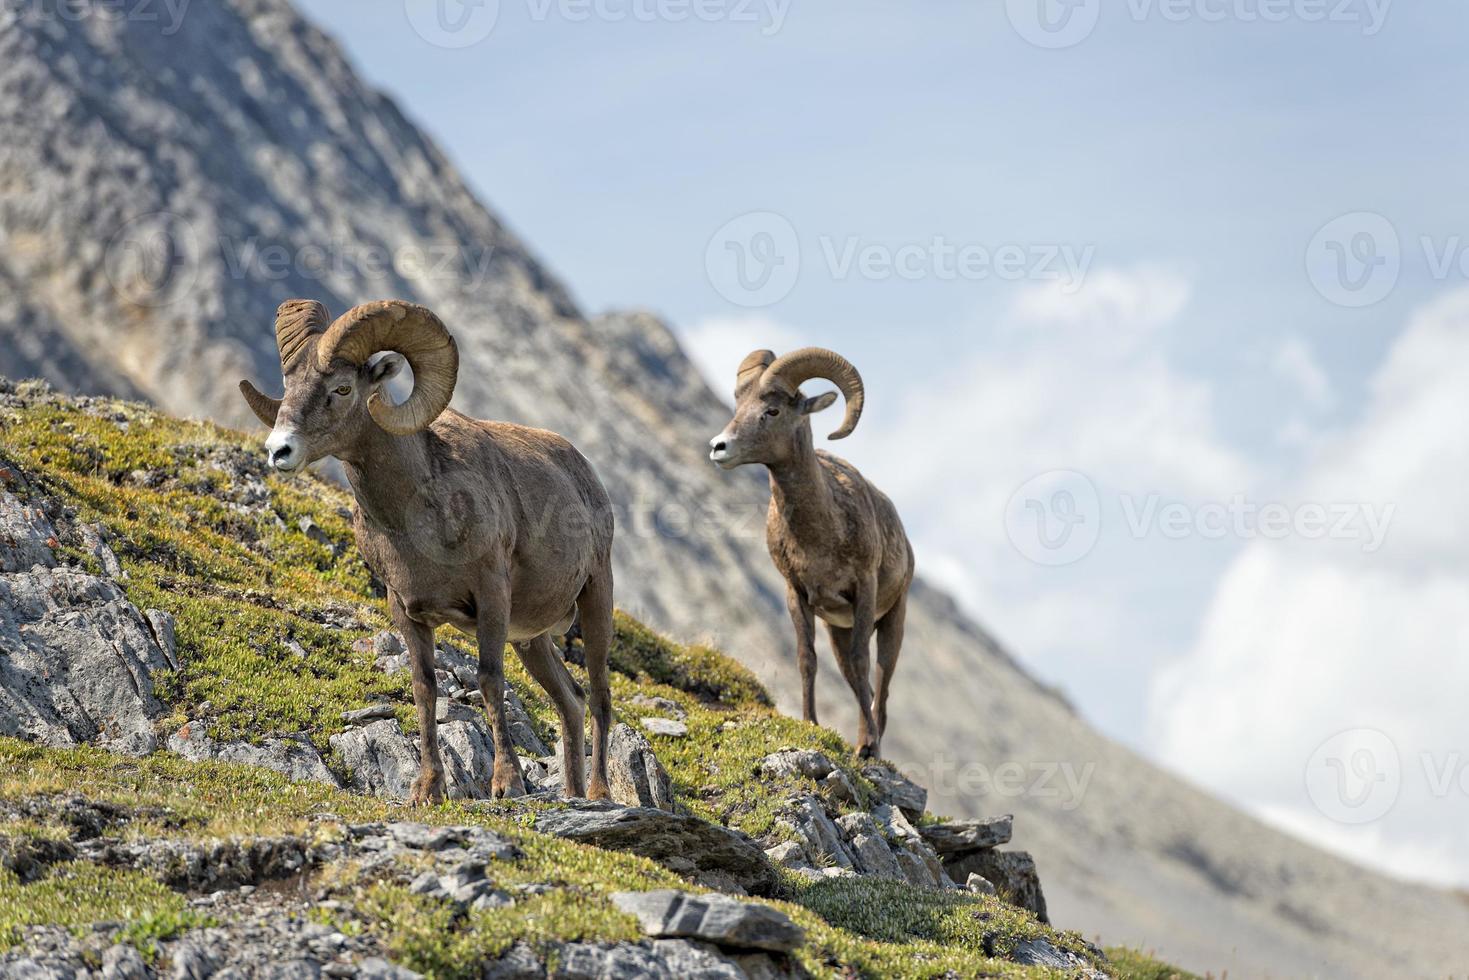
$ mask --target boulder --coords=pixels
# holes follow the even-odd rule
[[[783,749],[766,756],[760,763],[759,770],[765,776],[777,778],[805,777],[819,782],[825,779],[836,770],[835,764],[825,755],[814,750],[804,749]]]
[[[452,799],[489,799],[491,794],[494,760],[494,751],[487,728],[476,722],[460,720],[439,724],[438,731],[441,756],[445,765],[447,795]]]
[[[170,669],[169,660],[155,638],[151,626],[114,583],[71,568],[49,566],[49,558],[27,570],[0,572],[0,734],[25,738],[58,747],[91,742],[115,752],[144,756],[158,748],[151,721],[164,710],[154,693],[153,672]],[[13,540],[4,546],[7,568],[43,556],[44,542]],[[26,525],[11,513],[4,534]]]
[[[682,738],[688,734],[687,724],[681,721],[657,717],[648,717],[641,719],[642,726],[651,733],[665,737]]]
[[[630,806],[650,807],[671,812],[674,808],[671,778],[657,759],[647,738],[626,724],[619,723],[609,732],[608,747],[608,768],[609,788],[615,802]]]
[[[946,860],[977,850],[994,847],[1009,842],[1012,835],[1013,815],[1006,815],[982,820],[972,820],[928,825],[920,828],[920,832],[933,850]]]
[[[820,782],[824,791],[835,803],[857,805],[862,801],[855,785],[847,774],[839,769],[834,769]]]
[[[56,565],[53,549],[57,544],[56,532],[42,510],[25,505],[8,491],[0,491],[0,573],[26,572],[35,567],[52,568]]]
[[[666,697],[639,693],[633,696],[630,700],[631,704],[654,711],[663,716],[682,720],[686,718],[687,712],[679,703]]]
[[[407,798],[418,773],[418,754],[416,746],[402,731],[396,720],[381,720],[331,736],[329,742],[347,769],[348,787],[359,792],[399,799]]]
[[[208,735],[206,723],[191,720],[168,737],[168,749],[191,761],[214,760],[259,766],[279,772],[296,782],[317,782],[335,786],[339,784],[314,747],[306,739],[268,738],[257,745],[241,741],[217,742]]]
[[[841,817],[835,822],[847,838],[849,852],[855,857],[858,870],[866,875],[897,880],[906,880],[907,877],[889,845],[870,814],[863,812],[855,812]]]
[[[342,720],[349,725],[360,725],[380,720],[391,719],[396,716],[396,710],[393,704],[385,702],[379,702],[360,709],[349,710],[342,713]]]
[[[645,935],[655,938],[687,938],[707,941],[726,948],[789,952],[799,946],[804,939],[804,931],[785,914],[772,907],[750,902],[742,902],[719,894],[697,895],[670,889],[645,892],[622,892],[613,894],[610,899],[618,909],[637,918]]]
[[[927,790],[889,766],[882,764],[872,764],[863,768],[862,775],[876,787],[880,801],[894,805],[906,812],[913,819],[919,819],[925,810],[927,798]]]
[[[1107,980],[1107,975],[1095,969],[1084,957],[1058,947],[1046,939],[1037,938],[1018,940],[1009,958],[1022,965],[1045,967],[1055,970],[1067,971],[1067,975],[1077,977],[1081,980]]]
[[[801,845],[792,841],[786,841],[765,850],[767,858],[775,865],[792,869],[810,867],[810,861]]]
[[[924,839],[921,833],[910,821],[901,809],[891,804],[882,804],[874,809],[873,816],[893,844],[895,856],[907,879],[913,884],[944,889],[952,889],[956,887],[945,872],[941,860]]]
[[[957,883],[967,883],[971,875],[978,875],[993,884],[1000,898],[1009,903],[1030,910],[1042,922],[1049,922],[1046,905],[1034,860],[1027,852],[986,849],[972,852],[954,861],[946,861],[944,867],[950,878]]]
[[[784,816],[777,822],[802,842],[806,854],[815,863],[850,869],[855,864],[847,849],[843,836],[829,816],[820,800],[812,796],[800,796],[789,801]]]
[[[997,891],[993,883],[977,873],[970,873],[965,884],[965,889],[973,893],[987,895],[996,895]]]
[[[508,975],[494,972],[493,966],[487,976],[498,979],[503,976],[522,978],[551,976],[556,980],[703,980],[748,980],[753,977],[785,975],[747,969],[737,959],[723,955],[715,948],[683,939],[670,939],[647,943],[569,943],[558,947],[554,972],[523,973]],[[762,954],[758,957],[768,963],[768,958]]]
[[[395,799],[406,799],[419,772],[419,756],[416,738],[405,736],[397,720],[381,720],[331,736],[330,743],[342,760],[347,770],[347,786],[357,791]],[[485,799],[490,797],[494,751],[486,728],[476,721],[453,721],[438,726],[440,752],[444,763],[447,795],[452,799]]]
[[[689,816],[646,807],[623,807],[609,802],[572,800],[563,807],[536,813],[533,828],[540,832],[609,849],[627,851],[645,856],[708,887],[759,894],[771,894],[779,879],[756,842],[742,833]]]

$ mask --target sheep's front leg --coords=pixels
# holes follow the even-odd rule
[[[510,738],[505,706],[504,651],[508,631],[509,597],[495,596],[491,599],[480,595],[477,623],[479,658],[477,677],[485,707],[490,719],[495,757],[491,789],[493,798],[524,796],[526,789],[516,753]]]
[[[815,682],[817,670],[817,657],[815,647],[815,626],[813,608],[796,586],[788,584],[787,593],[787,604],[796,635],[797,658],[802,685],[802,719],[812,724],[818,724],[815,700]]]
[[[420,740],[420,772],[411,790],[409,802],[414,805],[440,803],[445,798],[445,775],[438,742],[436,717],[437,689],[434,662],[434,639],[431,627],[411,619],[396,593],[390,593],[388,599],[391,618],[406,642],[411,667],[413,694],[419,720]]]

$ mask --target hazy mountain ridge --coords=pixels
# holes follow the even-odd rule
[[[709,636],[757,670],[789,710],[796,684],[782,585],[763,549],[764,480],[758,473],[719,473],[704,460],[704,442],[728,420],[722,398],[708,389],[665,324],[646,312],[583,318],[566,290],[476,198],[443,155],[390,101],[363,84],[335,43],[277,0],[235,0],[191,8],[177,35],[163,38],[154,25],[91,17],[74,22],[14,14],[0,31],[0,284],[0,374],[44,373],[64,388],[146,396],[168,409],[255,427],[234,388],[242,376],[275,393],[281,385],[269,318],[280,299],[312,295],[336,312],[365,299],[399,295],[434,307],[457,334],[464,358],[455,406],[472,414],[540,424],[567,434],[595,463],[619,507],[618,594],[621,605],[684,637]],[[1448,894],[1395,883],[1299,845],[1172,778],[1098,735],[933,588],[918,589],[897,682],[886,755],[924,766],[936,808],[962,813],[1016,811],[1017,840],[1038,855],[1058,922],[1156,946],[1190,967],[1283,975],[1443,974],[1454,968],[1452,939],[1469,927],[1469,908]],[[940,769],[1019,762],[1028,781],[1021,795],[942,794]],[[820,654],[824,721],[850,729],[850,697],[826,651]],[[1086,784],[1080,801],[1047,794],[1063,765]]]

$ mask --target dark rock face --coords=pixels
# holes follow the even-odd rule
[[[993,884],[1001,898],[1034,913],[1041,922],[1049,922],[1047,909],[1034,859],[1025,851],[976,850],[952,862],[945,862],[945,870],[955,882],[966,883],[970,874],[977,874]]]
[[[777,876],[761,849],[745,834],[691,817],[655,809],[585,801],[570,801],[565,808],[542,812],[535,817],[534,830],[605,848],[628,851],[645,856],[710,887],[758,895],[771,894],[777,882]]]

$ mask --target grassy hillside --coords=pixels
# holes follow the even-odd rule
[[[161,681],[169,711],[161,731],[203,720],[214,738],[256,740],[275,735],[304,735],[331,761],[329,737],[343,729],[342,712],[387,700],[408,733],[416,727],[407,674],[383,674],[364,640],[387,626],[378,587],[352,546],[347,494],[317,479],[281,481],[263,471],[255,438],[116,401],[62,399],[37,386],[0,384],[0,486],[47,511],[58,524],[100,524],[126,575],[125,592],[138,607],[168,610],[176,619],[179,669]],[[124,835],[204,839],[294,834],[328,841],[350,823],[403,819],[491,828],[519,845],[526,857],[505,869],[503,885],[548,885],[508,908],[463,913],[371,871],[322,873],[309,887],[326,898],[319,915],[336,929],[373,936],[400,963],[433,976],[478,976],[481,963],[519,940],[541,946],[560,940],[634,940],[638,923],[607,901],[613,891],[674,887],[699,890],[650,860],[549,838],[529,830],[528,814],[555,803],[457,802],[417,810],[316,784],[293,784],[269,770],[190,762],[162,753],[140,760],[88,748],[61,750],[0,738],[0,855],[0,945],[19,942],[23,926],[47,923],[79,928],[104,919],[128,920],[127,939],[148,953],[159,940],[208,923],[210,916],[152,876],[72,861],[24,884],[16,869],[66,835],[63,820],[24,801],[78,794],[127,814]],[[687,712],[688,737],[649,736],[685,812],[772,841],[776,806],[804,782],[752,778],[760,758],[785,746],[817,749],[840,763],[863,795],[870,794],[851,749],[835,733],[779,715],[755,676],[713,650],[674,644],[619,614],[612,689],[619,718],[637,723],[637,697],[666,697]],[[777,903],[808,931],[795,959],[811,975],[839,977],[1050,976],[1052,971],[1010,963],[1004,956],[1025,938],[1044,938],[1116,976],[1158,978],[1184,975],[1136,954],[1117,951],[1109,963],[1075,934],[1060,933],[994,897],[924,890],[888,881],[852,878],[815,882],[785,874]],[[553,712],[511,656],[506,670],[544,738],[554,740]],[[95,556],[62,540],[57,548],[63,559],[101,574]],[[472,650],[473,639],[455,634],[451,642]]]

